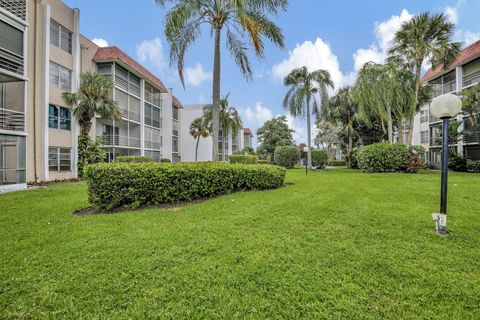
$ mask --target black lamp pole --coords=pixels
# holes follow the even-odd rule
[[[440,210],[440,214],[446,216],[447,212],[447,195],[448,173],[448,161],[449,153],[448,146],[449,144],[448,139],[449,129],[448,131],[449,125],[449,118],[442,118],[443,124],[442,144],[441,163],[441,168],[442,172],[441,177],[441,193]],[[439,232],[440,234],[445,235],[446,233],[446,226],[440,225]]]

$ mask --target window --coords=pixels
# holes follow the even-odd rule
[[[49,72],[50,86],[58,88],[64,91],[71,92],[72,75],[72,71],[51,61],[50,60]]]
[[[173,119],[178,121],[179,119],[179,113],[178,108],[174,107],[172,107],[172,115]]]
[[[71,112],[69,109],[62,107],[57,106],[50,104],[49,107],[49,128],[59,129],[64,130],[71,130]]]
[[[146,150],[145,152],[145,156],[149,156],[154,158],[156,162],[160,162],[161,156],[161,155],[160,151],[150,151]]]
[[[0,47],[5,50],[18,56],[23,57],[23,32],[9,24],[5,23],[4,21],[0,20]]]
[[[429,118],[428,120],[428,110],[421,110],[420,115],[420,122],[423,123],[428,122]]]
[[[421,144],[427,144],[428,142],[428,131],[421,131],[420,133],[421,139],[420,139]]]
[[[172,152],[177,153],[178,151],[178,139],[177,137],[173,137],[172,140]]]
[[[49,167],[49,171],[58,171],[56,172],[65,171],[71,171],[71,148],[49,147],[48,163]]]
[[[50,26],[50,43],[55,46],[70,54],[72,53],[72,33],[67,29],[55,21],[51,19]]]
[[[145,116],[144,114],[145,121],[145,125],[148,125],[157,128],[161,128],[161,126],[160,109],[147,103],[145,103]]]

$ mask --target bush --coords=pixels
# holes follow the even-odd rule
[[[155,162],[155,160],[153,157],[147,156],[119,156],[116,158],[116,162],[136,163],[149,162]]]
[[[163,163],[171,163],[172,161],[170,159],[166,158],[161,158],[160,162]]]
[[[285,169],[275,166],[256,166],[240,164],[230,164],[205,162],[203,163],[179,163],[175,164],[147,163],[104,163],[87,166],[85,172],[88,188],[88,195],[90,203],[100,208],[108,210],[121,206],[137,207],[141,205],[150,205],[183,201],[187,201],[244,190],[277,188],[283,185],[285,177]]]
[[[100,147],[106,142],[102,138],[92,139],[91,137],[79,136],[78,139],[78,160],[77,164],[78,172],[79,177],[82,177],[85,165],[90,164],[102,162],[105,160],[106,153],[104,149]]]
[[[330,166],[337,167],[346,166],[346,162],[343,160],[330,160],[332,161],[328,161],[328,165]]]
[[[257,164],[271,164],[271,162],[267,160],[257,160]]]
[[[231,155],[229,158],[230,163],[235,164],[233,163],[250,164],[256,164],[258,161],[258,156],[254,155],[246,154],[233,154],[235,155]]]
[[[467,170],[467,159],[464,158],[454,154],[449,155],[448,168],[452,170],[452,171],[461,172],[466,172]]]
[[[409,148],[408,146],[409,154],[409,163],[406,172],[411,173],[416,173],[421,169],[425,169],[426,167],[423,157],[426,151],[422,146],[410,146]]]
[[[275,149],[274,156],[274,163],[280,166],[282,166],[286,168],[294,168],[295,164],[297,164],[300,159],[300,150],[295,146],[280,146]]]
[[[357,157],[357,150],[352,150],[351,152],[347,152],[346,157],[346,164],[349,169],[359,169]]]
[[[365,146],[359,149],[357,156],[359,168],[366,172],[399,172],[406,171],[410,162],[410,154],[408,148],[402,144],[378,143]]]
[[[327,153],[323,150],[312,150],[311,152],[311,156],[312,166],[317,168],[321,169],[325,168],[327,161],[327,157],[328,159]]]
[[[480,160],[469,160],[471,159],[467,160],[467,168],[468,172],[479,173],[480,173]]]

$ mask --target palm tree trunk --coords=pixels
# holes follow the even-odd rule
[[[421,63],[417,63],[415,67],[415,111],[418,104],[419,92],[420,85],[421,67]],[[413,141],[413,132],[414,120],[415,112],[414,112],[411,117],[409,123],[408,133],[407,140],[406,144],[409,146],[412,145]]]
[[[218,155],[219,133],[219,119],[220,97],[221,66],[221,54],[220,47],[221,33],[221,29],[215,29],[214,59],[213,74],[213,90],[212,96],[213,100],[212,107],[212,137],[213,141],[212,152],[212,161],[218,161]]]
[[[307,125],[307,144],[308,148],[307,159],[307,166],[310,170],[312,168],[311,163],[311,132],[310,105],[310,98],[308,95],[306,99],[307,101],[306,105]]]
[[[399,143],[404,144],[404,140],[403,137],[404,139],[403,129],[403,125],[399,125],[397,129],[399,139]],[[410,130],[409,131],[410,133]]]
[[[393,138],[393,123],[391,109],[389,105],[387,108],[388,130],[387,128],[388,135],[389,142],[393,144],[394,143]]]
[[[198,160],[198,150],[200,138],[200,136],[198,137],[197,138],[195,153],[195,162],[199,161]]]

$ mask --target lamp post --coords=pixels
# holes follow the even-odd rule
[[[308,174],[308,159],[307,161],[308,157],[309,149],[308,147],[304,147],[303,150],[306,154],[305,165],[305,172],[307,176]]]
[[[436,224],[436,232],[442,235],[446,235],[447,231],[446,226],[447,223],[446,219],[447,209],[447,193],[448,171],[448,144],[449,146],[448,137],[448,133],[449,119],[453,117],[459,113],[461,109],[461,101],[459,97],[453,94],[444,94],[433,99],[430,105],[430,111],[432,115],[442,120],[442,142],[441,165],[442,174],[441,175],[441,190],[440,213],[433,213],[432,216]]]

